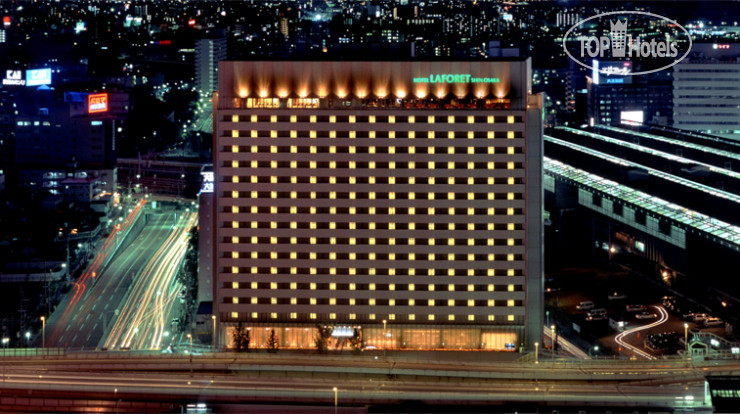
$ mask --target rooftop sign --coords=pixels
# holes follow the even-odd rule
[[[464,83],[498,83],[500,78],[488,77],[474,77],[470,74],[431,74],[427,77],[419,77],[413,78],[413,83]]]
[[[48,85],[51,84],[52,72],[50,68],[43,69],[32,69],[26,71],[26,86]]]
[[[108,112],[108,93],[101,93],[99,94],[92,94],[88,96],[88,113],[92,114],[97,113]]]
[[[5,85],[22,86],[26,84],[25,78],[23,80],[23,75],[21,70],[6,70],[5,76],[2,80],[2,84]]]

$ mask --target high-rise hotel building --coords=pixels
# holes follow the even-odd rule
[[[252,346],[264,346],[267,335],[274,327],[282,347],[313,348],[316,325],[332,326],[335,339],[329,345],[341,346],[342,338],[359,332],[365,345],[379,348],[515,350],[541,341],[543,304],[542,221],[542,95],[532,95],[530,60],[518,59],[503,61],[241,61],[220,63],[218,92],[214,96],[214,170],[215,174],[214,233],[214,310],[219,322],[219,343],[228,346],[232,341],[231,330],[240,323],[252,329]]]

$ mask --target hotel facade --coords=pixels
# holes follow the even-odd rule
[[[218,344],[230,347],[233,328],[241,324],[251,330],[251,347],[264,347],[271,329],[275,329],[281,348],[313,348],[318,325],[334,329],[329,347],[343,347],[348,336],[360,335],[365,347],[381,349],[457,349],[518,350],[542,341],[543,288],[542,167],[543,96],[531,94],[530,60],[516,60],[397,62],[369,61],[245,61],[220,63],[218,92],[214,96],[214,179],[213,242],[214,312],[218,321]]]

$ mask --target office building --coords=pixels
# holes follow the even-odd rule
[[[216,39],[200,39],[196,41],[195,54],[195,85],[197,90],[204,94],[209,94],[215,91],[217,87],[218,77],[218,62],[227,59],[227,45],[225,37]]]
[[[593,70],[587,82],[588,96],[587,94],[589,124],[619,125],[624,122],[647,123],[662,125],[671,125],[673,118],[673,73],[669,70],[659,71],[645,75],[635,76],[630,75],[638,70],[633,70],[631,62],[601,62],[593,59],[592,65],[600,70],[608,70],[609,75]]]
[[[345,337],[360,334],[366,346],[381,348],[516,350],[542,341],[542,95],[531,95],[531,61],[519,57],[506,60],[409,62],[355,61],[249,61],[220,63],[218,94],[214,94],[214,311],[220,323],[220,343],[228,345],[235,325],[252,327],[252,346],[263,347],[271,328],[277,331],[280,347],[313,348],[317,324],[334,328],[331,346],[340,346]]]
[[[740,46],[736,43],[703,43],[693,45],[691,55],[674,67],[673,93],[674,97],[673,126],[682,129],[706,133],[740,141],[740,86],[740,61]]]

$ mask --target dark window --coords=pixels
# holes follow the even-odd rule
[[[622,216],[623,212],[623,205],[619,203],[615,202],[613,202],[612,209],[612,211],[615,215]]]
[[[602,196],[598,194],[592,194],[592,204],[596,206],[601,207],[602,205]]]
[[[646,224],[646,213],[643,211],[636,211],[635,214],[635,221],[637,224],[644,225]]]

